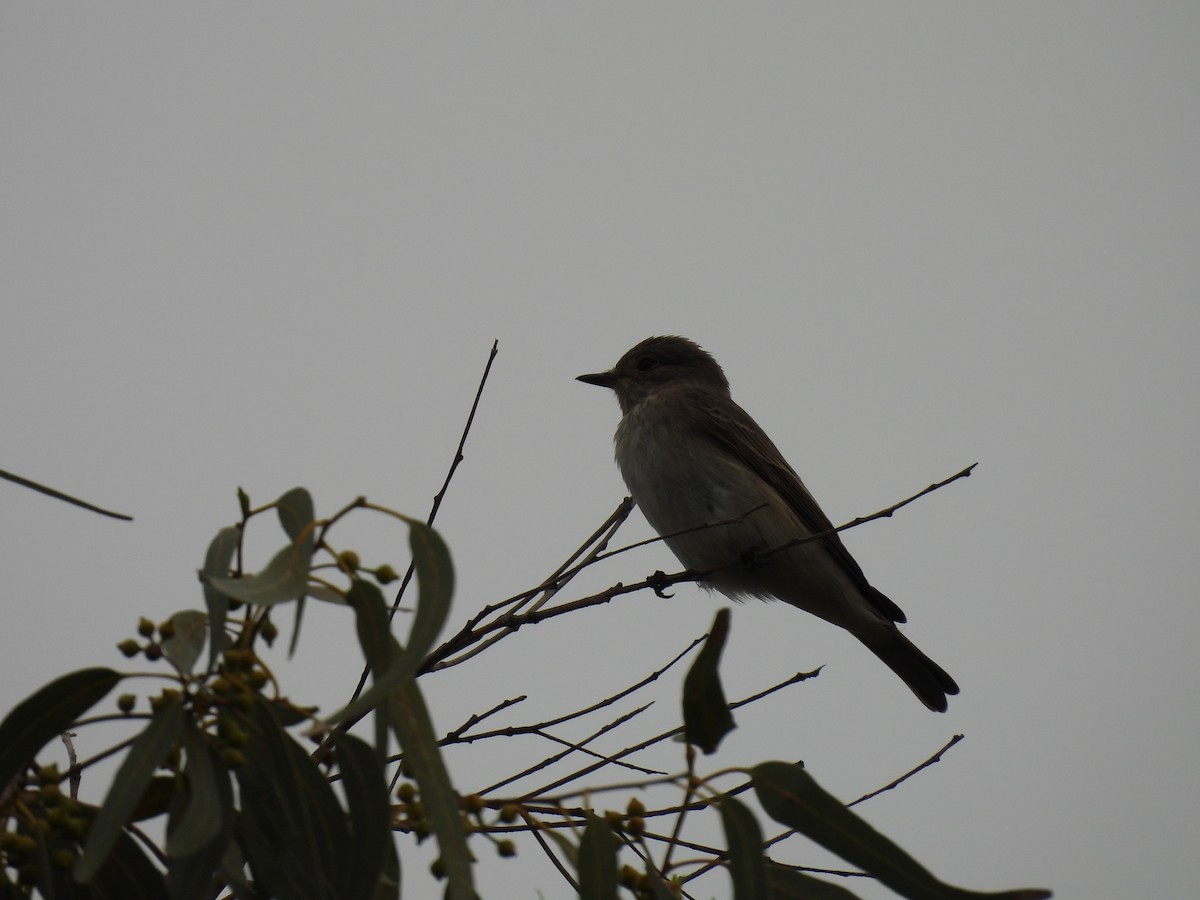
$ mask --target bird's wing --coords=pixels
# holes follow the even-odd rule
[[[780,495],[811,534],[826,532],[818,542],[875,607],[892,621],[902,623],[907,621],[903,611],[885,595],[870,585],[860,567],[847,549],[837,533],[833,533],[833,525],[811,494],[771,440],[750,416],[732,400],[721,404],[712,404],[711,398],[698,395],[689,400],[704,407],[705,415],[701,418],[706,436],[757,474]]]

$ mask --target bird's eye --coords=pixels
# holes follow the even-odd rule
[[[637,367],[638,371],[643,372],[649,371],[659,366],[659,361],[652,357],[643,357],[638,360]]]

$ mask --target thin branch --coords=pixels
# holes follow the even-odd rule
[[[543,606],[568,584],[573,577],[601,556],[608,543],[628,517],[633,508],[634,503],[631,497],[625,497],[613,513],[564,564],[543,583],[544,591],[530,609],[536,610]],[[571,564],[583,554],[588,547],[592,547],[582,562],[570,569]]]
[[[956,734],[943,746],[930,757],[892,782],[876,790],[866,794],[847,804],[847,807],[852,807],[892,789],[924,769],[940,761],[944,753],[965,738],[964,734]]]
[[[432,526],[456,469],[464,459],[463,450],[494,360],[498,353],[498,340],[494,340],[453,459],[441,488],[435,496],[426,521],[427,525]],[[394,615],[411,580],[415,571],[415,560],[410,563],[393,603],[391,614]]]
[[[621,716],[603,726],[595,732],[578,743],[559,753],[553,755],[521,771],[485,788],[474,792],[482,795],[487,795],[528,775],[546,768],[562,760],[571,753],[581,749],[596,739],[620,726],[649,707],[648,704]],[[587,769],[590,771],[608,764],[620,762],[620,756],[627,755],[623,752],[616,757],[609,756],[603,757]]]
[[[507,708],[527,700],[527,695],[520,696],[501,701],[492,708],[481,714],[472,714],[467,721],[449,733],[437,743],[442,747],[455,743],[468,743],[484,735],[473,736],[469,738],[464,738],[463,734],[483,720]]]
[[[80,770],[77,768],[78,760],[73,740],[77,733],[68,731],[60,734],[60,738],[65,746],[68,754],[68,762],[70,774],[69,781],[70,798],[77,801],[81,780]]]
[[[802,544],[810,542],[857,527],[863,524],[882,518],[889,518],[898,510],[929,494],[946,486],[957,480],[969,477],[979,463],[974,463],[957,473],[939,482],[932,484],[915,494],[887,508],[863,517],[857,518],[843,525],[811,535],[794,539],[782,545],[763,552],[760,556],[765,558]]]
[[[425,524],[432,526],[452,478],[458,466],[464,459],[463,450],[493,362],[498,353],[498,340],[494,340],[468,416],[453,459],[441,488],[435,496]],[[414,557],[410,562],[396,595],[389,614],[389,623],[398,609],[405,591],[415,572],[416,561]],[[369,666],[364,665],[358,682],[352,694],[351,701],[358,698],[364,689],[370,671]],[[347,731],[357,720],[339,725],[340,731]]]
[[[694,640],[671,660],[636,683],[603,700],[598,701],[589,707],[560,716],[556,718],[525,726],[514,726],[464,737],[462,733],[466,726],[449,735],[439,743],[444,746],[449,743],[468,743],[479,739],[495,737],[511,737],[522,734],[538,733],[545,729],[579,718],[607,707],[655,681],[683,658],[700,643],[704,640],[703,636]]]
[[[419,670],[419,674],[460,664],[473,657],[511,632],[503,631],[485,640],[482,644],[455,658],[449,658],[480,640],[475,631],[481,622],[494,613],[509,607],[512,615],[539,593],[546,592],[533,608],[539,608],[590,562],[592,556],[604,548],[611,537],[628,516],[633,506],[631,498],[624,498],[617,508],[593,534],[549,577],[538,586],[483,608],[466,622],[457,634],[447,640],[428,656]],[[596,544],[588,561],[572,569],[571,564],[589,549]]]
[[[548,609],[534,609],[521,613],[512,610],[484,623],[489,615],[513,604],[514,600],[528,597],[542,588],[535,589],[486,608],[476,615],[453,637],[430,654],[422,664],[419,673],[424,673],[455,664],[462,659],[446,660],[483,640],[489,646],[525,625],[534,624],[581,609],[606,603],[618,596],[650,588],[661,597],[667,587],[681,582],[702,581],[716,572],[743,564],[734,562],[726,566],[699,572],[687,570],[668,575],[659,571],[640,582],[629,585],[618,583],[601,592]],[[838,527],[788,541],[782,545],[762,552],[758,557],[766,558],[802,544],[818,540],[880,518],[890,517],[897,511],[924,496],[970,474],[977,464],[973,464],[952,476],[930,486],[903,500],[875,513],[855,519]],[[737,517],[688,529],[680,534],[737,523],[760,508],[756,507]],[[597,560],[660,539],[655,537],[609,554],[597,554]]]
[[[674,823],[671,837],[668,843],[660,870],[666,872],[670,870],[672,854],[681,839],[687,808],[698,785],[695,775],[695,746],[689,742],[685,747],[685,757],[687,765],[687,776],[682,810],[677,815]]]
[[[541,832],[546,827],[545,823],[538,822],[522,809],[522,816],[530,827],[530,830],[544,852],[567,882],[571,885],[572,890],[579,892],[579,885],[575,878],[566,868],[549,846]]]
[[[536,790],[526,792],[519,797],[520,802],[531,801],[545,803],[561,803],[563,799],[581,796],[585,791],[571,791],[555,796],[543,796],[546,792],[569,784],[592,773],[607,763],[599,762],[587,766],[570,775],[558,779]],[[613,762],[683,733],[683,727],[679,726],[654,736],[618,752],[610,757]],[[816,672],[794,675],[758,693],[729,705],[732,710],[814,676]],[[594,793],[600,788],[589,788],[586,790]]]
[[[532,733],[540,737],[591,757],[600,760],[610,760],[608,756],[578,744],[541,730]],[[621,761],[614,761],[614,765],[650,776],[662,776],[663,772],[632,763]],[[649,703],[636,709],[630,714],[624,717],[619,724],[646,710],[653,704]]]
[[[134,520],[131,516],[107,510],[54,489],[6,471],[0,469],[0,479],[4,479],[52,497],[105,516],[127,521]]]

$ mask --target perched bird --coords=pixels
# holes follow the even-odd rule
[[[946,711],[948,695],[960,691],[953,679],[905,637],[894,624],[907,621],[899,606],[870,584],[836,532],[776,553],[769,552],[796,539],[832,531],[833,525],[765,432],[731,397],[729,383],[715,358],[690,340],[676,336],[649,337],[627,352],[611,371],[578,376],[579,381],[613,389],[623,414],[614,439],[616,460],[630,493],[646,518],[686,568],[705,575],[700,583],[736,600],[748,597],[782,600],[849,631],[890,667],[930,710]]]

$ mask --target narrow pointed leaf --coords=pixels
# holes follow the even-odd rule
[[[401,884],[400,863],[394,840],[389,840],[385,847],[385,855],[384,866],[374,892],[371,896],[371,900],[400,900],[401,895],[400,888]]]
[[[877,831],[838,800],[823,790],[809,774],[797,765],[781,762],[764,762],[751,769],[756,794],[763,808],[771,818],[800,832],[832,852],[865,871],[902,896],[920,900],[1040,900],[1051,895],[1041,888],[982,893],[952,886],[941,882],[892,841]]]
[[[194,723],[189,719],[185,724],[182,737],[186,758],[185,774],[188,782],[188,798],[186,808],[169,832],[167,842],[168,855],[174,857],[188,856],[197,852],[209,843],[220,832],[227,813],[224,800],[230,795],[228,771],[220,763]]]
[[[454,584],[454,573],[448,547],[436,530],[417,520],[407,519],[410,530],[410,546],[416,568],[419,589],[417,609],[404,651],[404,664],[409,671],[415,672],[420,663],[432,648],[449,615]]]
[[[360,578],[354,578],[346,597],[347,603],[355,610],[357,635],[373,679],[373,685],[352,702],[328,718],[330,724],[356,720],[368,711],[375,710],[377,718],[386,721],[389,709],[388,696],[405,673],[394,663],[402,654],[399,644],[391,634],[385,601],[381,592],[375,585]]]
[[[346,598],[343,593],[336,589],[320,583],[310,582],[306,588],[306,596],[320,601],[342,606],[347,606]]]
[[[237,842],[230,842],[227,846],[217,871],[218,875],[233,892],[233,897],[237,900],[269,900],[253,887],[247,879],[244,870],[247,863],[246,858]]]
[[[185,715],[181,697],[161,707],[132,745],[116,774],[88,835],[86,845],[74,868],[75,878],[80,881],[89,881],[98,871],[119,839],[157,769],[180,737]]]
[[[589,811],[587,815],[587,823],[580,844],[578,865],[581,900],[618,900],[618,850],[616,838],[607,822]]]
[[[90,896],[97,898],[120,898],[124,900],[167,900],[168,892],[162,872],[151,862],[141,844],[123,830],[118,832],[114,847],[90,885],[92,889]]]
[[[172,615],[169,620],[174,628],[173,636],[162,641],[163,656],[181,673],[185,675],[190,674],[205,645],[207,630],[207,618],[204,613],[196,610],[183,610]]]
[[[411,676],[401,679],[388,697],[388,717],[404,756],[405,764],[417,784],[433,834],[437,839],[447,881],[446,900],[478,900],[473,881],[472,862],[462,824],[458,799],[437,743],[437,739],[429,713],[415,678]]]
[[[376,896],[381,885],[393,880],[386,874],[388,845],[394,844],[390,823],[390,809],[389,794],[380,757],[369,744],[351,735],[338,733],[333,739],[343,789],[346,795],[352,834],[350,854],[346,865],[349,875],[346,896],[347,900],[368,900]]]
[[[240,535],[240,528],[232,527],[221,528],[208,547],[204,566],[200,573],[209,624],[209,669],[215,667],[217,658],[224,648],[226,638],[224,630],[228,609],[228,597],[210,585],[207,578],[228,577]]]
[[[98,667],[85,669],[64,675],[47,684],[13,708],[0,724],[0,786],[8,785],[45,745],[109,693],[124,676],[112,669]]]
[[[819,879],[790,867],[772,863],[767,866],[767,879],[771,900],[861,900],[858,896],[840,885]]]
[[[288,660],[293,658],[298,645],[306,604],[306,595],[302,595],[297,600],[295,607],[295,612],[293,628],[288,648]]]
[[[177,797],[168,826],[168,849],[172,848],[172,841],[189,843],[178,835],[188,818],[196,815],[207,821],[212,813],[205,806],[195,807],[194,803],[202,799],[216,807],[219,820],[217,829],[207,841],[188,855],[170,854],[167,863],[167,881],[172,900],[211,900],[217,894],[213,879],[230,847],[236,815],[233,805],[233,794],[230,775],[215,750],[204,741],[198,730],[193,726],[185,730],[184,745],[188,754],[187,773],[192,788],[184,806],[184,797]],[[205,776],[195,774],[193,759],[198,759],[205,754],[214,773],[209,789],[215,796],[207,797],[200,793],[206,780]]]
[[[736,726],[725,698],[718,670],[720,657],[729,632],[730,612],[727,607],[718,611],[707,639],[685,678],[683,692],[683,716],[686,741],[699,747],[706,755],[715,752],[722,738]]]
[[[407,645],[381,669],[378,662],[371,665],[376,676],[373,685],[357,699],[329,717],[331,723],[349,720],[381,705],[388,693],[401,681],[414,675],[440,633],[449,614],[454,582],[453,571],[448,549],[435,530],[416,520],[406,519],[410,527],[410,542],[416,567],[419,590],[417,607]],[[374,585],[361,579],[356,579],[347,598],[349,603],[364,602],[369,595],[372,608],[376,606],[374,598],[377,594],[383,609],[382,595]],[[359,626],[360,643],[364,642],[364,628],[369,639],[381,642],[386,623],[364,625],[360,615]],[[362,643],[370,665],[372,649]]]
[[[344,895],[345,860],[349,852],[350,837],[343,811],[332,790],[306,752],[281,728],[268,703],[259,699],[251,715],[236,718],[250,737],[242,748],[248,762],[237,770],[243,816],[238,827],[253,870],[275,897],[336,900]]]
[[[735,900],[769,900],[770,896],[768,889],[762,832],[753,813],[743,804],[732,797],[723,797],[718,806],[725,832],[730,860],[729,872],[733,884]]]

